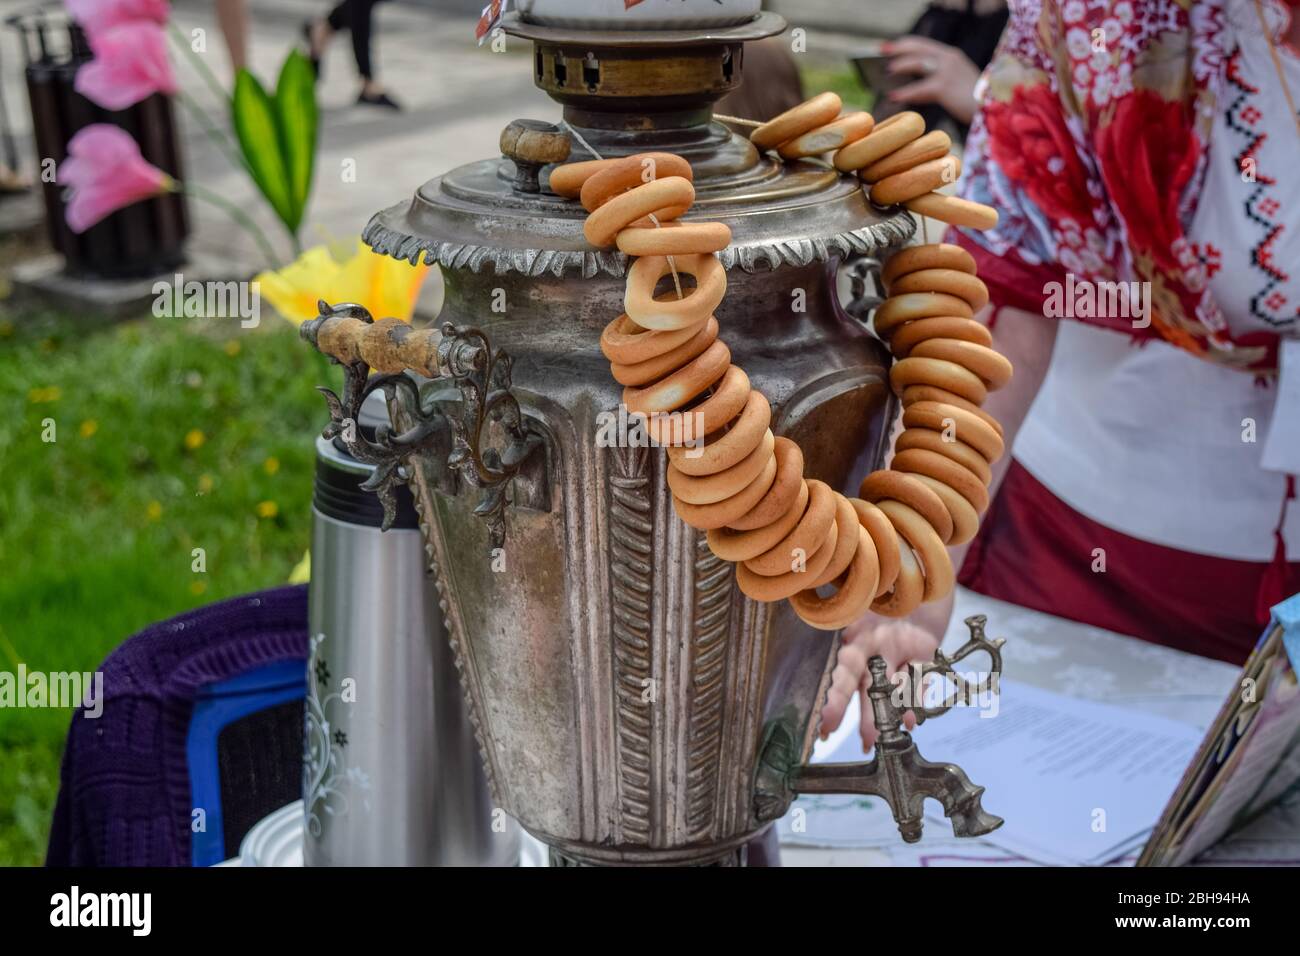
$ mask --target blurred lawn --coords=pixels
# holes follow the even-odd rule
[[[92,671],[117,644],[149,623],[234,595],[284,583],[308,545],[313,438],[328,415],[315,385],[339,380],[297,336],[295,329],[272,314],[264,314],[260,329],[243,331],[234,320],[152,318],[91,332],[60,316],[0,314],[0,670]],[[42,863],[70,710],[0,708],[0,865]],[[191,571],[193,548],[206,551],[206,574]],[[55,423],[55,442],[41,440],[47,419]]]
[[[824,92],[834,92],[840,96],[845,108],[860,109],[866,110],[871,108],[873,96],[862,84],[855,70],[851,65],[843,66],[832,66],[827,64],[801,65],[799,69],[805,95],[810,96]]]

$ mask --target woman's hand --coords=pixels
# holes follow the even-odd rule
[[[909,105],[937,104],[963,124],[969,125],[978,107],[973,93],[980,74],[979,68],[959,49],[925,37],[906,36],[882,45],[882,51],[891,57],[887,69],[889,73],[914,75],[923,77],[888,94],[892,102]]]
[[[953,599],[951,594],[947,599],[922,607],[907,620],[895,620],[870,614],[845,629],[826,704],[823,709],[820,732],[823,740],[838,727],[855,692],[863,693],[860,730],[864,750],[871,750],[877,737],[873,714],[864,694],[872,681],[866,664],[873,655],[885,657],[890,677],[910,662],[930,661],[940,644],[952,611]],[[915,715],[909,709],[903,717],[908,730],[915,726]]]

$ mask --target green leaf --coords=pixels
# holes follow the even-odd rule
[[[315,92],[315,75],[307,57],[295,48],[287,57],[280,72],[276,92],[276,103],[283,154],[288,175],[292,214],[290,229],[296,231],[304,216],[311,189],[317,141],[318,113]]]
[[[276,105],[255,77],[247,69],[240,69],[236,77],[232,106],[232,117],[236,135],[254,181],[279,217],[291,231],[296,231],[295,210],[290,176],[283,148]]]

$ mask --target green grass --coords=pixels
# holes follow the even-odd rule
[[[833,92],[839,95],[845,107],[849,108],[867,110],[871,108],[873,97],[862,84],[855,70],[851,67],[818,65],[800,65],[800,74],[805,94],[809,96],[824,92]]]
[[[265,315],[259,330],[241,330],[235,321],[151,318],[92,332],[65,318],[0,313],[0,672],[25,663],[29,671],[91,671],[123,640],[150,623],[226,597],[284,583],[309,543],[312,440],[327,416],[315,384],[338,380],[280,318]],[[0,708],[0,866],[42,862],[70,710]],[[192,571],[194,548],[206,551],[206,574]]]

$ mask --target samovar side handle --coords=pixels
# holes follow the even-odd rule
[[[344,369],[343,396],[321,386],[332,417],[322,434],[328,439],[340,437],[354,458],[376,467],[362,487],[377,494],[384,508],[383,530],[390,527],[396,513],[395,488],[411,479],[410,458],[418,453],[438,456],[440,465],[455,472],[483,492],[475,513],[488,522],[492,548],[504,546],[507,490],[545,439],[527,423],[511,387],[511,356],[493,348],[486,335],[478,329],[459,329],[447,322],[439,329],[416,329],[395,317],[375,321],[364,307],[349,302],[332,306],[322,300],[318,303],[319,315],[300,326],[301,337]],[[382,424],[371,440],[357,426],[362,405],[369,395],[382,388],[391,407],[398,391],[406,391],[403,422],[410,422],[399,434]],[[449,415],[421,405],[418,384],[412,372],[429,379],[449,378],[461,394],[458,414]],[[487,431],[494,422],[506,441],[499,449],[488,444]]]
[[[940,801],[957,837],[980,837],[1000,827],[1004,820],[982,809],[983,787],[973,785],[961,767],[947,763],[932,763],[922,758],[910,734],[903,727],[903,715],[909,708],[934,719],[955,704],[923,710],[917,701],[898,700],[899,686],[888,677],[887,662],[876,655],[868,662],[873,681],[867,695],[879,734],[873,760],[857,763],[799,764],[795,740],[789,728],[771,727],[762,747],[755,782],[755,813],[761,823],[783,816],[797,794],[859,794],[879,797],[889,805],[905,843],[919,842],[923,829],[923,801],[928,797]],[[961,692],[972,687],[952,669],[952,664],[980,650],[989,653],[992,664],[988,680],[978,682],[979,689],[997,691],[1001,670],[1001,639],[989,641],[984,632],[986,616],[977,614],[965,620],[972,636],[951,658],[936,650],[934,662],[925,664],[920,674],[943,674],[953,679]]]

